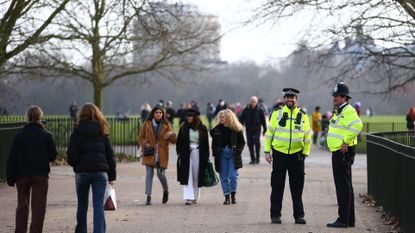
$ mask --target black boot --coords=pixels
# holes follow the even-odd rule
[[[163,194],[162,200],[162,204],[166,204],[168,201],[169,192],[168,191],[164,191]]]
[[[147,205],[151,205],[151,195],[147,195],[146,204]]]
[[[226,195],[225,196],[225,202],[224,200],[223,205],[229,205],[230,203],[230,195],[228,194]]]
[[[231,203],[233,204],[237,204],[235,194],[236,196],[236,192],[232,192],[231,195]]]

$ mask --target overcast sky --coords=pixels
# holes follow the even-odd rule
[[[198,6],[199,10],[206,13],[210,13],[219,16],[219,20],[221,24],[222,33],[227,33],[221,42],[221,55],[223,60],[230,62],[245,60],[253,60],[259,63],[270,62],[286,56],[292,51],[298,40],[298,33],[301,27],[299,20],[293,19],[283,25],[276,25],[272,26],[271,23],[258,25],[251,25],[241,28],[240,25],[252,15],[252,10],[259,6],[263,0],[183,0],[183,3],[191,3]]]

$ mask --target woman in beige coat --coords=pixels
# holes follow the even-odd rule
[[[154,172],[154,168],[156,168],[158,177],[163,187],[163,194],[162,203],[165,204],[168,200],[168,186],[165,174],[165,170],[168,166],[169,156],[169,143],[175,144],[177,139],[175,132],[174,133],[170,124],[167,119],[163,108],[156,106],[152,110],[148,119],[144,122],[138,138],[138,142],[141,148],[142,154],[142,164],[146,166],[146,188],[145,193],[147,194],[146,205],[151,205],[152,184]]]

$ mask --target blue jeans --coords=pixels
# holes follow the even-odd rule
[[[106,228],[103,204],[104,200],[104,196],[108,181],[108,176],[106,172],[78,172],[75,176],[75,181],[78,201],[77,210],[77,225],[74,233],[87,233],[87,213],[88,209],[89,189],[92,184],[93,217],[93,233],[105,233]]]
[[[232,192],[236,192],[237,186],[237,182],[238,172],[235,170],[234,163],[232,156],[232,149],[222,149],[221,157],[220,162],[220,176],[221,184],[224,195],[228,195]]]

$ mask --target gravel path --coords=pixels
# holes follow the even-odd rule
[[[287,179],[283,205],[282,218],[283,223],[279,225],[270,224],[269,212],[270,180],[271,167],[262,160],[260,165],[247,165],[249,157],[247,147],[244,151],[244,167],[240,171],[237,197],[238,205],[222,206],[223,198],[220,185],[202,189],[200,202],[195,205],[185,206],[182,197],[182,188],[176,181],[174,145],[171,149],[171,163],[167,173],[170,190],[170,201],[165,205],[161,205],[161,186],[156,176],[154,180],[153,195],[153,206],[145,206],[144,184],[145,180],[145,168],[137,162],[117,164],[118,176],[116,187],[118,202],[118,210],[111,212],[106,212],[107,232],[111,233],[144,232],[290,232],[389,232],[389,227],[381,224],[380,213],[362,203],[359,193],[367,193],[366,155],[358,155],[353,171],[353,177],[356,199],[356,227],[344,229],[330,229],[326,227],[326,223],[334,221],[337,215],[337,206],[331,168],[331,155],[327,152],[314,148],[310,157],[306,161],[306,182],[303,196],[307,225],[296,225],[292,216],[292,203]],[[48,204],[44,229],[45,233],[74,232],[76,221],[76,197],[74,183],[74,175],[71,168],[67,166],[53,167],[50,177]],[[16,189],[0,183],[0,233],[14,232],[14,220],[16,204]],[[89,231],[92,232],[92,206],[88,212]]]

